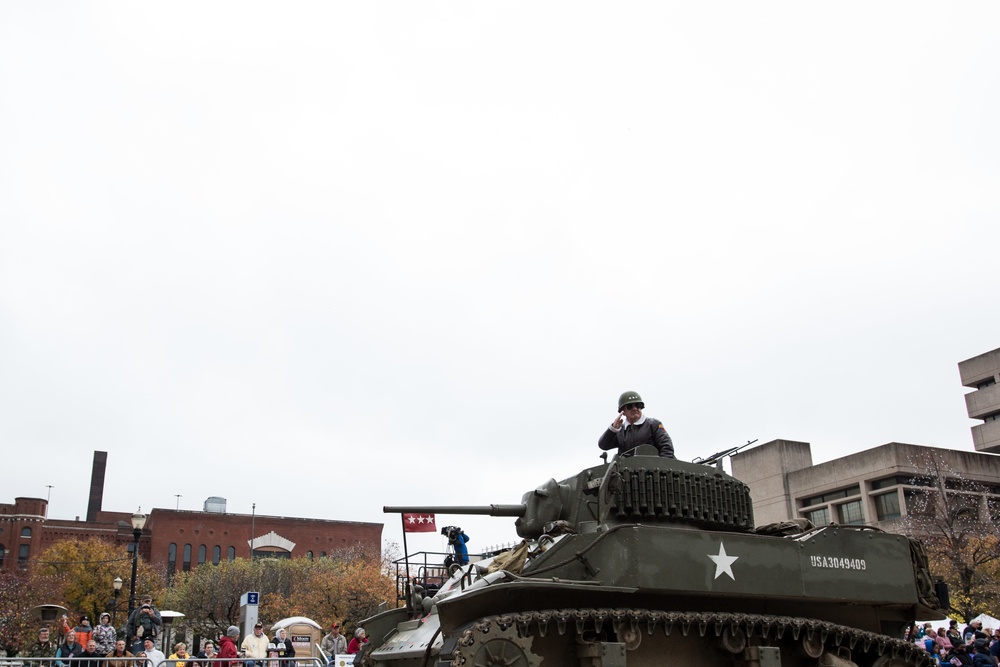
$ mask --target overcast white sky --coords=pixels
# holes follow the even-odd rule
[[[182,3],[7,2],[0,5],[0,428],[5,472],[0,502],[51,492],[50,517],[85,516],[93,450],[110,452],[104,509],[167,508],[200,509],[207,496],[226,496],[231,511],[384,522],[386,540],[401,540],[398,518],[380,513],[385,504],[512,503],[549,477],[564,478],[599,461],[596,439],[614,416],[618,393],[637,389],[687,460],[756,438],[808,440],[816,463],[891,441],[973,449],[956,363],[1000,346],[996,267],[1000,232],[1000,7],[997,3],[459,2]],[[514,537],[511,520],[438,516],[468,529],[473,551]],[[440,536],[423,536],[410,547],[441,549]]]

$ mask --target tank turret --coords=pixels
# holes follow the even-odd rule
[[[916,618],[941,616],[943,590],[935,590],[920,543],[868,526],[813,526],[805,519],[756,528],[748,486],[716,467],[659,457],[653,447],[645,446],[561,481],[551,479],[523,495],[520,505],[384,507],[384,511],[517,517],[514,525],[521,542],[515,549],[453,570],[434,595],[421,583],[408,590],[408,605],[363,621],[372,642],[360,663],[373,666],[476,665],[658,665],[670,662],[726,667],[924,667],[930,655],[901,639],[904,628]]]

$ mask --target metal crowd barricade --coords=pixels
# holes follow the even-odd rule
[[[112,658],[104,657],[85,658],[81,657],[64,658],[48,657],[24,657],[14,656],[0,659],[0,667],[61,667],[107,667],[106,663],[110,660],[131,667],[144,667],[143,665],[148,659],[144,657],[116,657]]]
[[[326,667],[327,662],[317,657],[267,658],[258,660],[243,658],[202,658],[190,657],[183,660],[167,658],[154,667],[176,667],[180,662],[185,667],[230,667],[228,663],[233,663],[232,667]],[[148,657],[113,657],[88,658],[16,657],[0,658],[0,667],[61,667],[80,667],[109,667],[107,663],[111,662],[129,667],[153,667]]]

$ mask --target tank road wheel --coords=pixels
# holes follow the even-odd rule
[[[460,642],[453,663],[454,667],[537,667],[539,660],[531,650],[532,637],[519,637],[513,625],[502,629],[498,624],[479,624],[469,631]]]
[[[528,659],[525,653],[517,643],[509,639],[503,638],[495,638],[487,641],[477,647],[471,660],[465,664],[475,667],[529,667]]]

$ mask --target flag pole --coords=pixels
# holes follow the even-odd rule
[[[404,587],[404,591],[406,596],[406,604],[409,608],[411,599],[410,590],[410,576],[408,556],[408,550],[406,538],[406,527],[405,514],[400,512],[402,533],[403,537],[404,555],[406,578],[406,582]]]

